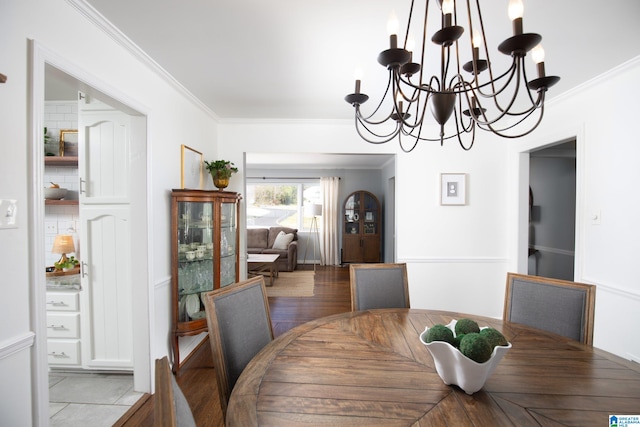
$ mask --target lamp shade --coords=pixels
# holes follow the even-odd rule
[[[322,204],[311,204],[310,207],[309,211],[310,215],[315,216],[321,216],[322,214]]]
[[[53,244],[52,253],[57,254],[63,254],[75,252],[75,248],[73,238],[71,235],[57,235],[55,239]]]

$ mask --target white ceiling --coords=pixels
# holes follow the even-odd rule
[[[344,101],[344,95],[353,92],[353,70],[359,66],[364,72],[362,90],[375,101],[384,88],[387,72],[376,60],[378,53],[388,47],[386,24],[391,10],[395,10],[401,22],[405,22],[411,0],[160,0],[73,0],[90,4],[207,106],[223,121],[227,119],[352,119],[354,109]],[[525,0],[524,31],[541,33],[546,53],[546,74],[561,76],[561,81],[548,92],[547,100],[557,96],[640,54],[640,0]],[[508,0],[489,0],[482,3],[488,43],[495,53],[491,58],[496,69],[506,69],[509,58],[497,52],[496,45],[511,35],[511,25],[507,15]],[[356,156],[355,161],[363,162],[364,156]],[[301,163],[298,156],[291,164]],[[531,63],[530,75],[536,73]],[[269,157],[255,157],[261,162]]]
[[[342,99],[353,90],[353,70],[360,66],[364,71],[363,92],[373,95],[386,79],[386,71],[376,60],[378,53],[388,47],[386,23],[393,8],[401,22],[406,21],[410,0],[140,0],[86,0],[210,108],[219,118],[347,119],[352,117],[354,109]],[[546,53],[546,67],[548,75],[559,75],[562,79],[547,95],[552,98],[640,54],[640,0],[525,0],[524,31],[541,33]],[[481,1],[489,46],[495,46],[511,35],[512,29],[507,14],[508,0]],[[496,66],[509,59],[494,48],[493,62]],[[535,73],[532,62],[530,73]]]

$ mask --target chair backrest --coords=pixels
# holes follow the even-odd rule
[[[593,345],[593,333],[596,287],[593,285],[536,276],[508,273],[507,278],[503,319],[509,321],[523,324],[558,334],[588,345]]]
[[[373,263],[371,264],[350,264],[351,311],[355,311],[382,308],[410,308],[406,263]]]
[[[226,416],[226,410],[231,392],[238,378],[251,359],[267,344],[274,338],[263,275],[248,280],[236,283],[207,293],[204,297],[204,302],[206,313],[214,366],[219,390],[222,413]]]
[[[166,356],[161,359],[156,359],[155,364],[155,388],[154,413],[154,427],[195,427],[196,425],[192,412],[185,397],[177,383],[171,371],[167,357]]]

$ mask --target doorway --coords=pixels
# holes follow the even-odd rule
[[[147,192],[147,117],[145,112],[123,94],[32,41],[31,46],[32,59],[31,110],[32,133],[30,138],[31,196],[31,211],[29,216],[30,238],[30,273],[32,285],[31,313],[35,335],[32,383],[36,393],[34,397],[34,422],[39,425],[47,425],[49,416],[49,380],[46,311],[46,281],[43,267],[46,263],[44,199],[43,183],[44,175],[44,143],[43,136],[45,92],[52,89],[48,84],[55,80],[59,82],[58,90],[81,91],[103,101],[131,118],[131,140],[128,156],[132,161],[129,177],[130,189],[130,246],[127,252],[130,264],[134,266],[133,255],[139,260],[148,260],[149,232]],[[133,370],[134,390],[144,392],[151,392],[151,373],[149,321],[149,266],[146,261],[143,268],[132,269],[130,276],[133,287],[128,298],[136,303],[136,310],[132,312]]]
[[[576,212],[576,139],[559,144],[530,152],[529,165],[529,199],[528,274],[574,281]]]

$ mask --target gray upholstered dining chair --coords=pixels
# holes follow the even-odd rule
[[[263,275],[239,282],[204,294],[204,301],[214,366],[216,374],[222,412],[225,417],[229,398],[237,379],[251,359],[266,345],[274,338]]]
[[[155,360],[155,382],[154,427],[195,427],[196,425],[192,412],[184,395],[171,371],[167,357]]]
[[[350,264],[351,311],[355,311],[382,308],[410,308],[406,263],[371,263],[373,264]]]
[[[561,335],[588,345],[593,345],[593,335],[596,286],[592,285],[563,280],[520,274],[508,273],[507,277],[503,318],[509,321],[523,324]]]

